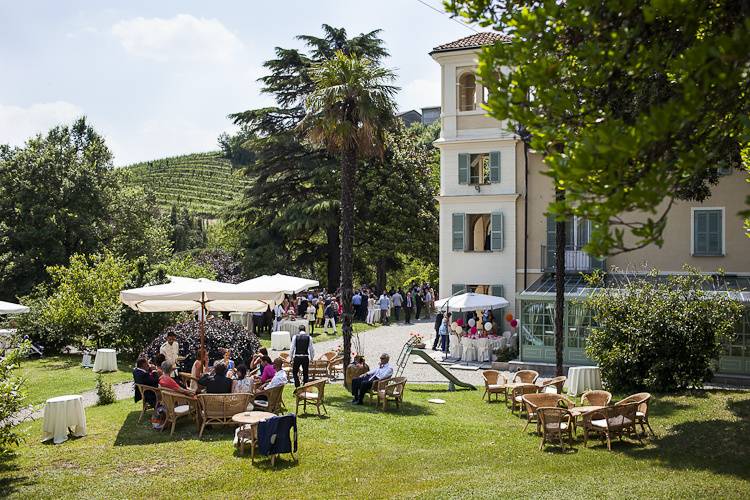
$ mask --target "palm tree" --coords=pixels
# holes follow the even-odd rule
[[[300,125],[308,140],[323,147],[330,153],[339,157],[341,162],[341,288],[343,312],[342,327],[344,342],[344,368],[350,363],[352,324],[354,209],[353,195],[357,162],[361,159],[384,156],[385,132],[394,119],[395,105],[393,98],[398,88],[389,84],[395,77],[394,72],[379,65],[371,59],[338,51],[332,58],[313,66],[310,75],[315,88],[308,96],[306,103],[306,114]]]

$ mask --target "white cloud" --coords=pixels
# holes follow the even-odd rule
[[[120,42],[127,52],[135,56],[162,62],[170,61],[187,62],[229,62],[243,47],[241,40],[230,31],[217,19],[197,18],[191,15],[180,14],[170,19],[137,17],[133,19],[121,21],[112,26],[111,32]]]
[[[399,111],[407,111],[412,109],[419,110],[423,107],[439,106],[441,102],[440,80],[416,79],[404,84],[396,99],[398,104]]]
[[[83,114],[83,110],[77,106],[65,101],[57,101],[45,103],[36,103],[26,107],[0,104],[0,143],[6,143],[14,145],[22,145],[26,139],[38,133],[42,133],[59,124],[69,124],[77,117]]]

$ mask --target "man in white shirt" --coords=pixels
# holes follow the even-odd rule
[[[390,300],[384,290],[378,301],[379,306],[380,310],[380,319],[382,324],[388,324],[388,313],[390,306]]]
[[[288,377],[285,370],[283,368],[283,358],[276,358],[274,361],[274,368],[276,372],[272,379],[270,380],[264,388],[264,390],[269,390],[281,386],[285,385],[288,381]]]
[[[352,403],[360,405],[363,404],[363,398],[370,390],[376,381],[387,379],[392,377],[394,371],[392,367],[389,363],[389,354],[383,353],[380,358],[380,365],[376,368],[372,369],[363,375],[352,380],[352,390],[353,398]]]
[[[292,370],[295,387],[299,387],[300,383],[298,375],[299,368],[302,367],[303,379],[303,383],[307,384],[308,380],[309,361],[314,358],[314,350],[312,338],[307,333],[304,326],[300,326],[299,333],[293,336],[291,341],[290,356],[293,359]]]
[[[277,304],[274,308],[273,313],[274,311],[273,331],[279,331],[280,326],[284,313],[284,309],[283,304]]]
[[[169,361],[172,365],[176,367],[178,362],[179,354],[179,345],[177,341],[174,333],[167,333],[167,341],[161,345],[160,349],[160,353],[164,355],[166,361]]]

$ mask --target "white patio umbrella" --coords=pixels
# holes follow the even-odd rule
[[[18,304],[2,301],[0,301],[0,314],[20,314],[27,313],[31,310],[26,306]]]
[[[271,291],[282,292],[286,294],[297,294],[310,288],[319,286],[319,281],[280,274],[271,275],[263,275],[237,284],[244,290],[259,291]]]
[[[136,311],[145,312],[159,312],[200,311],[200,333],[201,349],[205,343],[205,311],[265,311],[268,306],[272,307],[283,298],[283,292],[254,291],[241,289],[238,285],[219,282],[202,278],[196,279],[181,277],[170,277],[170,283],[150,286],[120,291],[120,298],[122,302]]]
[[[493,296],[469,292],[439,300],[435,302],[435,307],[442,311],[455,311],[460,312],[481,310],[490,309],[502,309],[510,304],[504,297]]]

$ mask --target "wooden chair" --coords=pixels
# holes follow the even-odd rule
[[[138,390],[140,394],[142,404],[142,408],[139,417],[138,422],[140,422],[147,409],[153,409],[157,406],[160,401],[160,388],[146,385],[142,384],[135,384],[136,390]],[[153,406],[148,403],[146,399],[146,394],[150,392],[154,393],[155,397],[155,403]]]
[[[584,446],[587,446],[588,432],[593,432],[602,434],[606,439],[607,443],[607,447],[611,452],[611,437],[618,436],[621,440],[623,434],[627,432],[635,434],[640,442],[640,437],[636,431],[636,412],[639,404],[634,402],[613,406],[609,406],[602,409],[587,413],[583,415]]]
[[[525,406],[527,415],[527,421],[523,431],[525,432],[529,424],[535,421],[537,424],[537,433],[540,432],[540,421],[537,414],[538,409],[544,407],[560,407],[564,404],[565,408],[569,409],[575,407],[574,403],[564,396],[559,394],[547,393],[540,392],[523,395],[522,400]]]
[[[259,410],[265,411],[277,414],[285,410],[286,409],[283,402],[283,392],[285,385],[283,385],[271,389],[263,390],[255,393],[255,399],[252,404]],[[258,400],[258,395],[265,395],[268,401]]]
[[[171,421],[171,429],[170,436],[173,435],[177,419],[187,416],[192,416],[196,423],[196,425],[199,429],[199,424],[197,406],[197,400],[183,394],[162,388],[160,391],[161,395],[161,401],[166,410],[166,420],[162,429],[163,431]]]
[[[513,376],[511,382],[518,382],[526,384],[534,384],[539,376],[539,372],[532,370],[518,370]]]
[[[557,394],[563,394],[563,386],[567,379],[565,376],[560,376],[549,379],[541,384],[541,392],[548,392],[554,389]]]
[[[306,413],[306,406],[308,403],[315,406],[317,410],[318,416],[321,416],[320,407],[322,406],[325,413],[327,414],[327,410],[324,404],[324,398],[325,386],[327,381],[324,377],[317,380],[313,380],[295,389],[294,394],[296,401],[296,407],[295,412],[299,414],[299,407],[301,403],[303,406],[303,413]]]
[[[572,431],[573,427],[572,420],[572,416],[567,409],[555,407],[541,407],[537,409],[542,434],[542,438],[539,449],[542,451],[546,442],[554,440],[559,440],[560,445],[564,451],[565,449],[564,437],[567,433],[569,445],[572,447]]]
[[[201,437],[206,426],[210,424],[217,425],[236,425],[232,419],[233,415],[247,411],[247,407],[253,398],[253,394],[247,393],[219,394],[204,394],[197,395],[199,404],[201,421],[201,425],[199,433],[199,438]]]
[[[606,406],[610,403],[612,396],[608,391],[598,390],[585,391],[581,396],[581,406]]]
[[[633,403],[637,403],[636,418],[636,424],[640,424],[643,435],[647,434],[646,433],[645,427],[647,427],[651,435],[656,436],[650,425],[648,419],[650,398],[651,400],[651,394],[646,392],[633,394],[616,403],[615,406]]]
[[[486,395],[488,403],[491,402],[491,395],[496,394],[496,401],[499,401],[499,394],[505,394],[505,385],[506,381],[499,371],[495,370],[484,370],[482,373],[485,385],[485,391],[482,397],[483,400]]]
[[[339,354],[329,361],[329,375],[332,380],[336,379],[338,374],[343,374],[343,355]]]
[[[318,359],[310,360],[309,364],[308,373],[311,380],[315,380],[320,379],[327,378],[329,374],[329,361],[326,359],[322,359]]]
[[[376,398],[378,401],[380,390],[385,388],[386,384],[393,378],[388,378],[386,379],[378,380],[374,382],[370,390],[367,395],[369,403],[372,398]]]
[[[530,383],[523,383],[525,384],[520,384],[512,388],[511,399],[511,412],[514,413],[516,408],[518,408],[519,414],[524,410],[523,397],[528,394],[538,393],[539,387],[534,384]]]
[[[378,404],[382,405],[382,409],[386,411],[388,401],[392,401],[396,403],[396,407],[399,408],[403,400],[403,396],[405,389],[405,385],[408,380],[404,377],[393,377],[384,384],[378,392]]]

